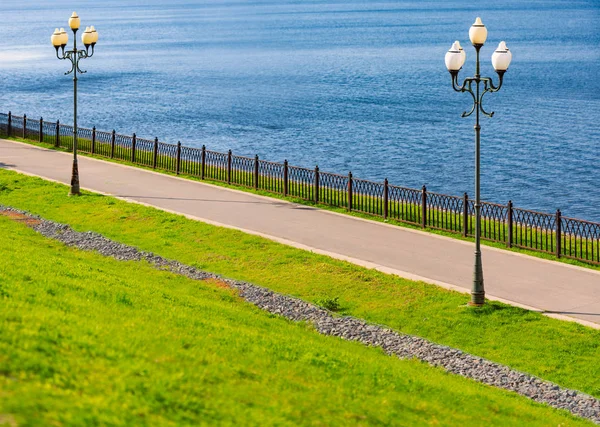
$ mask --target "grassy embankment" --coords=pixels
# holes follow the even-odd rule
[[[385,355],[379,350],[317,334],[306,324],[296,324],[258,310],[215,281],[198,282],[155,269],[145,263],[123,262],[70,248],[40,236],[22,224],[0,216],[0,301],[0,424],[37,425],[173,425],[211,423],[276,425],[321,424],[331,425],[368,424],[524,425],[592,425],[562,412],[535,403],[517,395],[479,384],[415,361],[404,361]]]
[[[439,343],[449,345],[555,382],[600,397],[600,332],[577,324],[552,319],[539,314],[493,302],[480,309],[465,309],[468,296],[429,285],[399,278],[232,230],[216,227],[150,208],[87,192],[81,198],[68,198],[67,187],[0,169],[0,203],[28,210],[50,219],[70,224],[79,231],[93,230],[116,240],[222,275],[248,281],[311,301],[339,297],[343,312],[407,333],[418,335]]]
[[[364,211],[375,210],[375,206],[380,206],[381,201],[373,197],[356,192],[353,196],[355,207],[353,211],[327,204],[328,200],[343,200],[346,195],[339,191],[320,188],[319,197],[320,203],[314,203],[314,189],[289,180],[289,195],[285,197],[279,193],[253,188],[252,172],[232,171],[232,184],[226,183],[226,170],[207,164],[205,181],[218,186],[236,189],[302,204],[371,220],[384,222],[408,228],[423,230],[419,225],[421,221],[421,208],[419,203],[389,204],[389,217],[385,220],[379,216],[361,212],[360,205]],[[557,238],[553,232],[546,233],[534,228],[514,225],[513,235],[515,240],[513,247],[507,248],[505,241],[509,229],[504,223],[482,219],[482,244],[494,247],[579,266],[600,270],[600,265],[563,257],[556,259],[553,241]],[[117,145],[115,149],[115,158],[110,159],[110,145],[97,140],[95,152],[100,154],[91,155],[91,140],[79,138],[80,154],[104,160],[152,170],[152,153],[138,148],[136,152],[136,163],[131,162],[131,149]],[[473,238],[460,234],[463,227],[463,216],[441,209],[429,209],[426,231],[437,234],[472,242]],[[600,242],[589,242],[573,238],[563,242],[564,251],[594,258],[600,253]],[[44,143],[18,138],[10,139],[61,151],[68,151],[72,145],[72,137],[61,135],[61,147],[54,147],[52,138]],[[181,159],[181,176],[193,180],[199,180],[199,164]],[[168,169],[175,170],[175,158],[159,155],[157,159],[158,171],[165,174],[176,175]],[[284,188],[280,179],[263,177],[274,188]],[[474,217],[468,216],[468,230],[474,230]],[[455,232],[445,231],[451,227]],[[539,250],[526,249],[533,246]],[[188,175],[185,171],[194,172]]]

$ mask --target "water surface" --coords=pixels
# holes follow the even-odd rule
[[[560,207],[565,215],[600,221],[600,78],[600,4],[596,1],[509,1],[480,2],[454,1],[216,1],[63,1],[59,2],[2,0],[0,10],[4,23],[0,28],[0,110],[65,122],[72,121],[72,80],[62,74],[69,67],[56,59],[48,38],[56,26],[64,26],[73,9],[78,11],[84,25],[95,25],[101,35],[96,55],[81,64],[89,72],[80,78],[80,125],[171,141],[223,151],[231,148],[235,153],[312,167],[374,180],[388,178],[392,183],[452,194],[473,193],[473,117],[462,119],[459,114],[470,107],[470,95],[454,93],[442,58],[455,39],[461,40],[468,54],[462,77],[474,73],[474,49],[468,46],[468,29],[476,16],[481,16],[489,31],[488,41],[482,50],[482,74],[495,77],[489,58],[500,40],[506,40],[514,55],[501,92],[485,96],[485,107],[496,112],[495,118],[482,120],[482,195],[487,200],[505,204],[511,198],[516,206],[551,212]]]

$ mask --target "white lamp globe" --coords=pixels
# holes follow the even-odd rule
[[[94,37],[90,28],[91,27],[86,27],[86,28],[83,34],[82,35],[82,41],[83,43],[86,47],[92,44],[93,43],[93,39]]]
[[[480,17],[477,17],[474,23],[470,28],[469,32],[469,36],[470,40],[473,45],[483,45],[487,38],[487,29],[482,22]]]
[[[454,42],[457,44],[457,45],[461,54],[462,60],[461,65],[461,69],[464,64],[466,60],[466,53],[460,44],[460,43],[458,40]]]
[[[60,31],[57,27],[51,37],[51,41],[53,46],[58,48],[59,47],[61,46],[61,38]]]
[[[60,41],[62,46],[65,46],[68,42],[68,35],[64,28],[60,28]]]
[[[98,34],[94,26],[91,26],[90,28],[93,38],[92,44],[95,44],[98,40]]]
[[[448,51],[445,55],[445,64],[449,72],[459,71],[462,66],[463,62],[464,62],[458,46],[456,42],[454,42]]]
[[[72,30],[76,30],[79,29],[80,25],[80,19],[77,14],[76,12],[73,12],[68,22],[69,25]]]
[[[508,49],[505,42],[501,41],[496,49],[492,55],[492,64],[494,68],[497,72],[500,71],[506,71],[510,64],[512,57],[512,53]]]

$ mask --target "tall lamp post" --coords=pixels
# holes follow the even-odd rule
[[[82,74],[86,72],[81,70],[79,66],[79,60],[93,56],[95,45],[98,39],[98,34],[93,26],[87,27],[82,36],[82,41],[86,50],[77,50],[76,34],[80,26],[80,19],[75,11],[67,22],[74,34],[73,43],[73,49],[65,51],[65,48],[68,42],[68,35],[64,28],[56,29],[51,37],[51,41],[56,50],[56,57],[61,60],[69,59],[71,63],[71,69],[65,75],[73,73],[74,101],[73,149],[73,159],[70,195],[80,195],[77,155],[78,138],[77,123],[77,72]]]
[[[490,77],[480,77],[480,50],[487,39],[487,30],[478,16],[469,31],[469,38],[476,51],[476,65],[475,76],[464,79],[462,86],[458,86],[458,74],[466,59],[466,55],[459,42],[455,41],[445,56],[445,64],[451,75],[453,89],[458,92],[467,92],[473,97],[473,105],[471,109],[462,113],[462,117],[467,117],[476,112],[475,133],[475,206],[476,223],[475,234],[475,256],[473,282],[469,306],[482,306],[485,302],[485,295],[480,243],[481,227],[480,194],[480,112],[486,116],[492,117],[494,112],[487,113],[482,106],[482,98],[486,93],[497,92],[502,86],[504,74],[507,70],[512,58],[512,54],[508,49],[504,41],[500,42],[492,57],[492,64],[499,78],[498,86],[494,85]]]

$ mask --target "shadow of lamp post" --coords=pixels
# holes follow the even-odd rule
[[[64,28],[56,29],[51,37],[51,41],[56,50],[56,55],[58,59],[63,60],[69,59],[71,63],[71,69],[65,75],[73,73],[74,100],[73,135],[73,161],[71,183],[69,195],[80,195],[79,176],[77,158],[78,135],[77,126],[77,73],[82,74],[86,72],[81,70],[79,66],[79,61],[93,56],[95,45],[98,39],[98,34],[93,26],[87,27],[82,36],[82,41],[86,50],[77,50],[76,34],[80,26],[80,19],[74,11],[68,22],[70,27],[74,34],[73,43],[73,49],[65,51],[65,48],[68,42],[68,35]],[[60,139],[60,134],[56,136]]]
[[[485,295],[480,243],[481,231],[480,188],[480,112],[486,116],[492,117],[494,113],[485,111],[481,103],[484,95],[489,92],[497,92],[502,86],[504,74],[508,68],[512,58],[512,54],[508,49],[504,41],[500,42],[497,49],[492,56],[492,64],[499,78],[498,86],[494,85],[490,77],[480,77],[480,50],[487,38],[487,30],[478,16],[469,31],[469,38],[476,51],[476,63],[475,76],[465,78],[461,86],[458,86],[458,74],[466,59],[466,55],[459,42],[455,41],[445,56],[445,64],[451,75],[453,89],[458,92],[467,92],[473,97],[473,105],[471,109],[462,113],[462,117],[467,117],[475,112],[476,121],[474,126],[475,132],[475,215],[475,256],[473,282],[469,306],[482,306],[485,302]],[[467,221],[468,217],[462,220]]]

